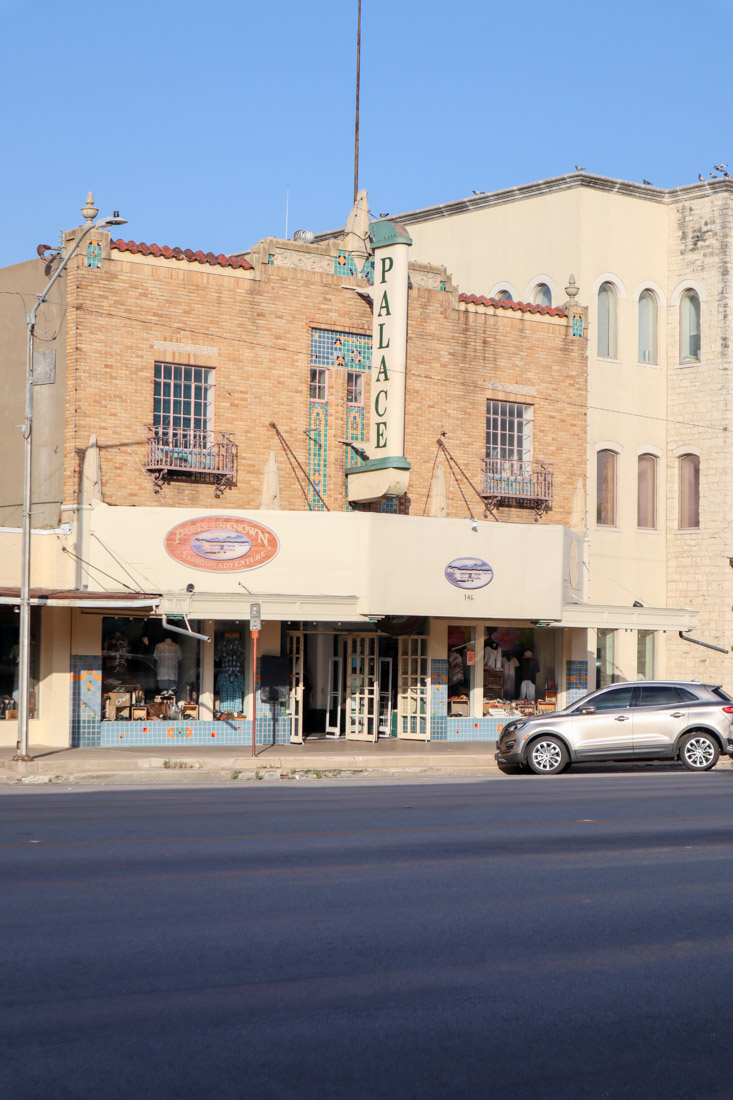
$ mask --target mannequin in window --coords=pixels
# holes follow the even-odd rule
[[[179,665],[182,658],[181,647],[170,638],[166,638],[155,646],[154,657],[157,667],[157,680],[158,686],[161,690],[175,692],[178,683]]]
[[[519,666],[519,661],[514,655],[512,651],[508,651],[502,658],[503,678],[503,692],[505,700],[511,700],[515,698],[516,678],[516,671]]]
[[[496,643],[489,639],[486,640],[484,650],[484,667],[498,670],[502,670],[502,652]]]
[[[529,649],[524,651],[520,666],[521,670],[520,675],[521,679],[520,694],[520,699],[534,701],[536,692],[536,680],[540,667],[539,663],[532,650]]]

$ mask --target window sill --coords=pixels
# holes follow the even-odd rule
[[[663,364],[640,361],[636,364],[640,367],[652,368],[658,370],[663,368]]]
[[[623,360],[616,357],[596,355],[597,359],[605,363],[619,364],[623,364]]]
[[[637,533],[647,534],[660,535],[662,532],[658,527],[652,528],[641,527],[637,527]]]
[[[679,535],[692,534],[699,534],[701,531],[701,525],[696,527],[684,528],[677,528],[670,533]]]
[[[596,530],[600,532],[621,532],[621,528],[615,524],[611,525],[596,523],[595,526]]]
[[[693,367],[701,365],[702,360],[698,359],[696,360],[690,360],[681,362],[675,365],[680,368],[684,368]]]

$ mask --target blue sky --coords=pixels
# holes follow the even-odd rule
[[[352,203],[356,0],[220,1],[210,5],[181,0],[126,0],[120,4],[81,5],[63,0],[0,0],[3,169],[0,173],[0,266],[31,258],[39,241],[55,245],[60,230],[81,223],[79,210],[90,187],[102,215],[118,208],[130,223],[121,231],[128,239],[219,252],[241,251],[266,235],[284,236],[288,192],[288,228],[328,229],[343,224]],[[669,186],[691,183],[721,160],[733,163],[726,78],[733,30],[732,0],[560,5],[534,3],[455,6],[434,0],[363,0],[360,185],[368,189],[372,213],[398,212],[572,171],[575,163],[600,174]]]

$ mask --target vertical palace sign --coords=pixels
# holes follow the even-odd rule
[[[347,470],[349,502],[363,502],[400,497],[407,491],[410,465],[404,455],[405,400],[406,376],[408,280],[408,255],[412,241],[404,227],[389,221],[373,222],[370,228],[374,259],[373,324],[370,423],[368,460]]]

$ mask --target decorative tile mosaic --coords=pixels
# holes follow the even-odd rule
[[[365,409],[363,405],[347,404],[346,440],[355,443],[363,443],[365,439]],[[359,450],[347,447],[345,457],[345,467],[361,466],[366,460],[366,456]],[[346,510],[360,510],[359,505],[350,505],[347,498],[347,480],[344,476],[344,497]]]
[[[106,721],[101,724],[101,738],[99,743],[103,747],[165,746],[171,750],[177,745],[193,746],[238,745],[251,745],[252,723],[250,719],[233,719],[226,721],[157,721]],[[262,714],[258,706],[256,728],[256,745],[268,745],[272,743],[273,733],[272,713],[269,707]],[[289,723],[286,716],[279,715],[276,721],[275,735],[277,744],[289,743]]]
[[[71,747],[94,747],[100,745],[101,695],[102,678],[101,665],[101,655],[71,655],[70,725]]]
[[[327,458],[328,436],[328,403],[320,401],[311,401],[309,410],[308,449],[308,473],[310,481],[308,488],[308,504],[310,510],[325,510],[324,500],[327,493]]]
[[[494,717],[472,718],[457,718],[447,717],[446,722],[446,741],[497,741],[506,718]]]
[[[566,663],[566,706],[588,693],[588,665],[587,661],[579,660],[568,660]]]
[[[101,269],[102,265],[102,245],[100,241],[90,240],[87,246],[86,261],[86,267],[94,269]]]
[[[311,366],[370,371],[371,367],[372,337],[368,335],[331,330],[327,330],[312,328],[311,333],[311,353],[310,360]]]
[[[344,250],[339,250],[338,254],[334,261],[334,273],[343,277],[360,277],[367,281],[370,285],[373,283],[374,269],[374,262],[373,257],[368,256],[359,267],[360,260]]]
[[[446,735],[448,676],[448,661],[441,659],[434,659],[431,663],[430,708],[430,739],[436,741],[446,740]]]

